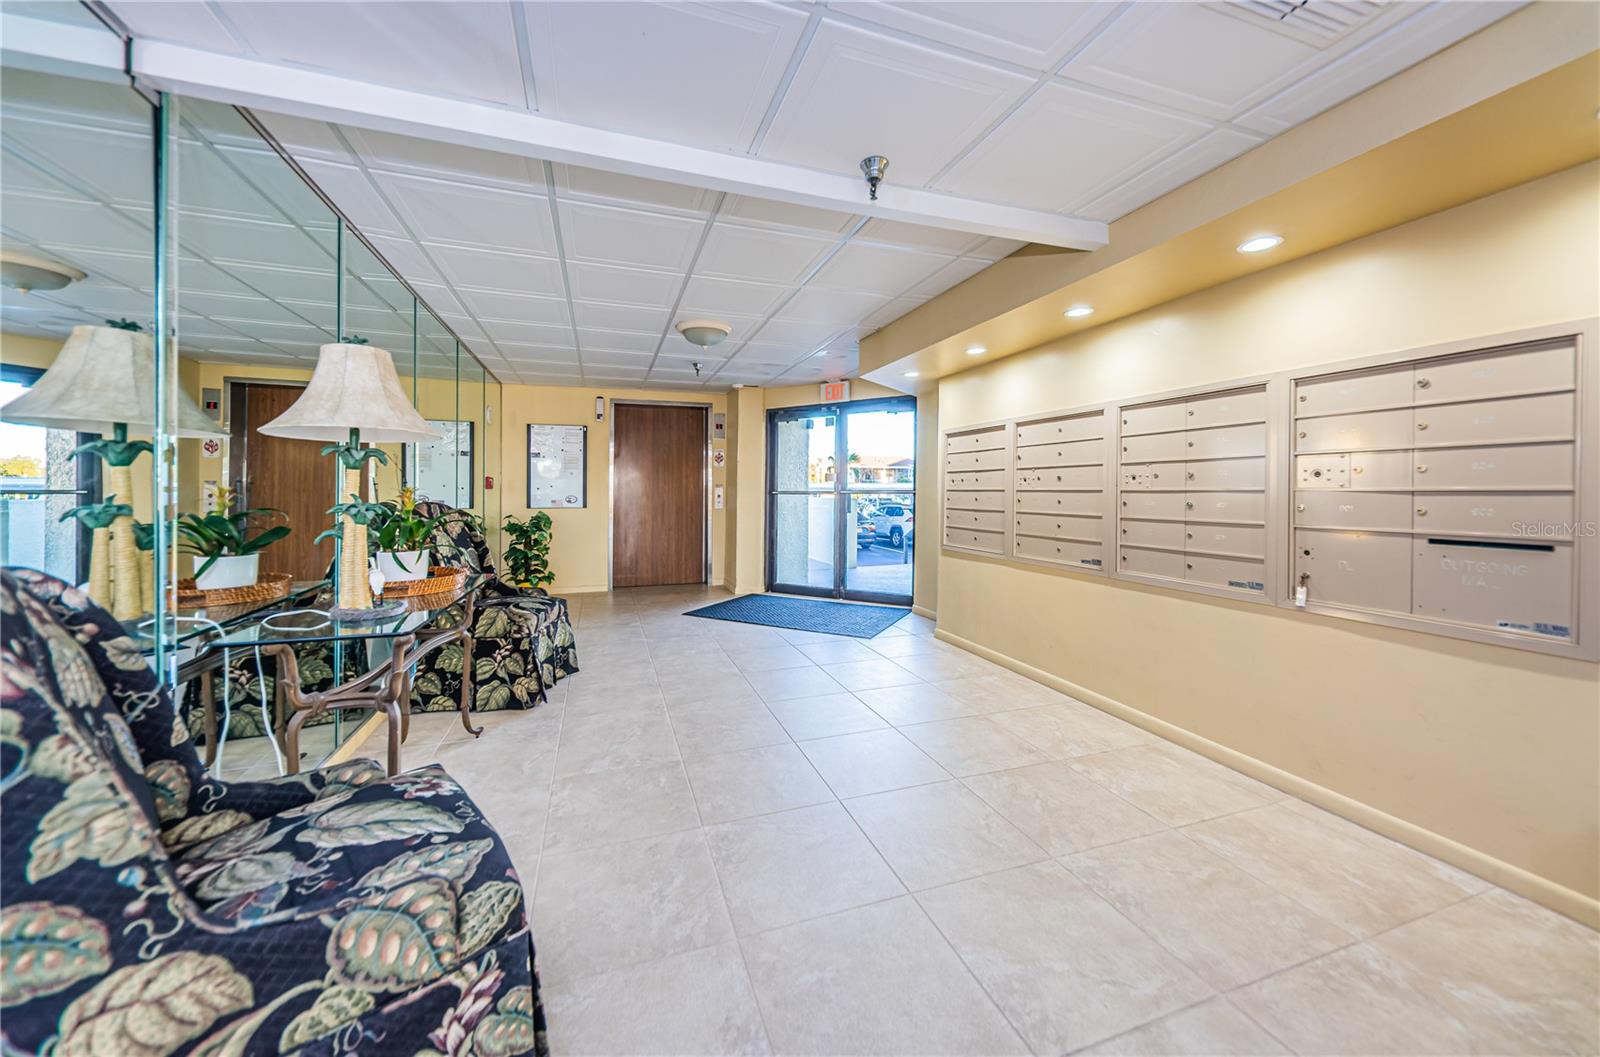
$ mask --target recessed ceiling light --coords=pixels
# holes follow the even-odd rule
[[[914,370],[905,372],[904,377],[910,378],[914,378],[919,377],[919,372]]]
[[[1236,247],[1237,251],[1241,253],[1259,253],[1275,248],[1283,242],[1282,236],[1271,234],[1265,234],[1252,237],[1243,242]]]
[[[977,356],[985,354],[988,351],[985,346],[979,345],[972,345],[966,349],[966,354],[970,356]]]
[[[1083,304],[1079,304],[1070,307],[1063,313],[1066,318],[1081,318],[1091,315],[1096,310],[1091,306]]]

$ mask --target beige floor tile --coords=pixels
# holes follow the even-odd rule
[[[1422,975],[1368,945],[1360,943],[1233,992],[1230,998],[1257,1023],[1301,1055],[1394,1055],[1398,1057],[1469,1054],[1489,1051],[1479,1048],[1470,1031],[1426,996]]]
[[[1081,774],[1099,783],[1152,816],[1174,827],[1271,803],[1268,787],[1175,745],[1161,742],[1073,758],[1069,764]]]
[[[656,713],[611,712],[587,717],[571,717],[564,722],[555,761],[556,775],[563,777],[581,773],[675,761],[680,757],[668,715],[663,711]]]
[[[767,707],[796,741],[839,735],[886,727],[885,721],[853,695],[843,693],[770,702]]]
[[[663,693],[668,711],[673,713],[715,707],[725,707],[735,705],[763,705],[762,698],[741,674],[737,679],[712,678],[702,683],[688,683],[671,687],[663,686]]]
[[[689,756],[685,762],[702,821],[705,825],[811,805],[834,799],[832,792],[796,745],[785,744],[776,746],[702,756]]]
[[[1209,994],[1209,987],[1058,864],[1049,861],[919,893],[916,898],[1036,1053],[1061,1053],[1104,1039],[1196,1002]]]
[[[991,674],[999,668],[990,662],[964,651],[952,654],[940,651],[913,654],[892,659],[908,670],[926,681],[941,682],[981,677]]]
[[[1026,1047],[912,899],[904,898],[872,905],[758,934],[741,941],[775,1053],[804,1055],[992,1055],[1028,1053]]]
[[[745,673],[748,680],[762,698],[767,701],[776,701],[838,693],[843,692],[843,688],[820,668],[811,668]]]
[[[992,667],[986,674],[961,678],[940,680],[935,684],[948,695],[968,703],[970,714],[991,714],[999,712],[1039,707],[1046,702],[1041,701],[1038,684],[1023,685],[1021,680],[1003,677],[1001,670]],[[1049,703],[1058,704],[1067,699],[1060,698]]]
[[[1370,942],[1376,947],[1420,972],[1418,986],[1465,1024],[1492,1052],[1508,1054],[1600,1054],[1600,933],[1497,888],[1380,935]]]
[[[778,630],[767,627],[734,622],[710,620],[696,622],[710,627],[709,635],[729,650],[774,647],[788,644]]]
[[[778,670],[813,666],[814,662],[792,645],[783,645],[736,651],[730,655],[734,664],[744,671],[759,671]]]
[[[932,638],[904,633],[895,634],[883,633],[871,639],[862,641],[873,651],[885,657],[898,658],[918,654],[934,653],[959,649]]]
[[[951,776],[895,730],[876,730],[802,742],[799,746],[837,797],[843,798],[945,780]]]
[[[961,718],[925,724],[911,725],[899,728],[904,735],[953,775],[963,776],[1003,770],[1045,762],[1050,758],[1038,749],[1007,731],[986,716]]]
[[[1224,1054],[1237,1057],[1288,1057],[1288,1050],[1223,997],[1217,997],[1078,1052],[1093,1057],[1213,1057]]]
[[[1079,702],[1061,704],[997,713],[994,722],[1044,751],[1055,759],[1094,754],[1159,741],[1155,736],[1139,728]]]
[[[736,932],[744,935],[902,895],[907,891],[841,805],[830,803],[708,827],[707,835]]]
[[[920,890],[1045,859],[1048,854],[959,783],[953,781],[870,795],[846,801],[846,807],[908,888]]]
[[[840,663],[830,663],[824,666],[828,674],[847,690],[859,692],[869,692],[875,689],[919,683],[920,679],[890,659],[874,655],[870,659]]]
[[[835,642],[850,637],[795,629],[778,628],[778,632],[786,641],[792,644]]]
[[[958,698],[931,684],[919,683],[863,691],[855,696],[890,723],[898,726],[936,721],[986,713],[990,710],[982,705]]]
[[[1317,916],[1174,830],[1076,854],[1063,861],[1071,871],[1216,989],[1228,990],[1349,944],[1355,938],[1340,927]]]
[[[723,698],[733,699],[746,698],[751,687],[745,675],[729,663],[727,669],[715,668],[686,668],[661,676],[659,685],[669,705],[687,702]]]
[[[637,964],[726,941],[733,935],[703,832],[690,831],[541,857],[532,912],[542,978],[554,983]]]
[[[665,702],[661,689],[653,680],[648,683],[631,684],[589,683],[575,684],[567,696],[566,713],[574,718],[613,712],[658,713],[664,710]]]
[[[815,663],[827,666],[838,664],[874,660],[879,656],[861,641],[853,638],[844,638],[834,637],[829,641],[800,643],[798,649]]]
[[[1286,802],[1189,827],[1185,832],[1205,846],[1302,905],[1360,935],[1370,935],[1420,917],[1483,889],[1484,883],[1449,866],[1325,812],[1297,808],[1296,802]]]
[[[783,727],[761,703],[740,703],[673,711],[672,721],[680,750],[685,757],[736,751],[764,746],[788,744],[791,740]]]
[[[699,827],[701,822],[682,764],[676,762],[582,774],[555,780],[551,790],[545,853],[561,852]]]
[[[714,1057],[771,1053],[738,944],[726,943],[543,988],[552,1053],[574,1055],[672,1054]]]
[[[964,783],[1003,816],[1053,855],[1062,855],[1164,830],[1166,826],[1092,781],[1077,774],[1065,762],[1053,762],[965,778]]]

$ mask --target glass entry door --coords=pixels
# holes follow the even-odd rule
[[[915,399],[894,399],[778,410],[770,413],[768,447],[767,583],[769,590],[909,605],[913,591],[915,455]]]

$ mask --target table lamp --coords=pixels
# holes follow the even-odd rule
[[[338,518],[337,615],[348,620],[372,609],[372,594],[367,571],[367,522],[379,508],[361,497],[361,469],[366,458],[386,464],[388,456],[376,448],[361,448],[361,443],[409,442],[439,437],[414,408],[401,387],[392,359],[386,349],[348,341],[322,345],[314,374],[301,396],[282,414],[258,429],[261,433],[282,438],[333,441],[322,452],[338,456],[344,475],[341,493],[350,499],[329,509]]]
[[[48,371],[26,392],[0,408],[0,418],[15,423],[109,435],[75,450],[98,455],[107,463],[110,492],[101,503],[79,506],[62,516],[76,518],[92,529],[89,592],[119,620],[137,618],[153,593],[145,591],[132,505],[133,493],[132,464],[141,453],[154,451],[150,441],[128,441],[129,426],[154,429],[157,380],[152,338],[133,323],[108,321],[106,325],[75,326]],[[225,432],[179,389],[177,396],[175,433],[181,437],[224,436]]]

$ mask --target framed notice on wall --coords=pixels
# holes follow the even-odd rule
[[[528,429],[528,485],[527,508],[586,508],[587,426],[529,424]]]
[[[461,509],[471,508],[474,503],[474,423],[470,421],[428,420],[428,425],[440,435],[437,439],[405,444],[402,450],[402,480],[416,489],[418,499],[436,500]]]

